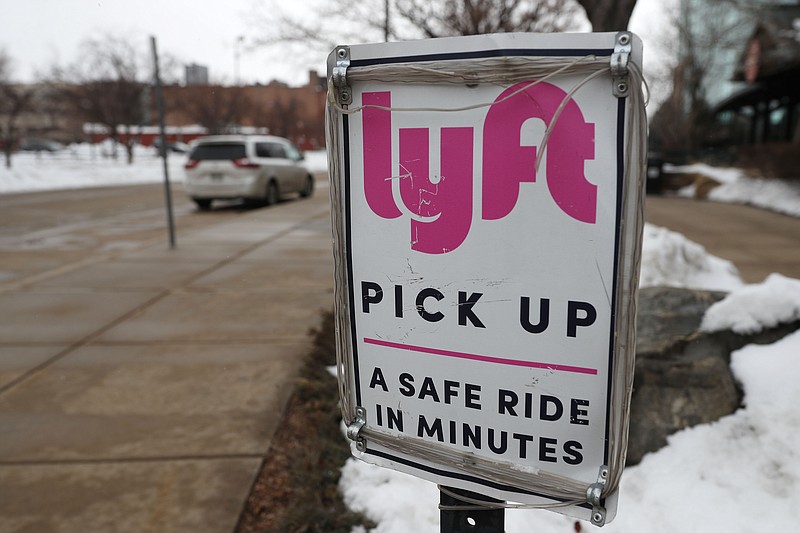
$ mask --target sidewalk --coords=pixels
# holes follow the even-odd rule
[[[309,200],[292,201],[248,213],[232,221],[178,235],[178,249],[171,251],[163,243],[79,266],[0,294],[0,531],[73,532],[232,532],[264,455],[268,453],[297,369],[311,345],[310,329],[319,325],[321,313],[332,306],[332,262],[327,189],[321,189]]]
[[[704,246],[710,253],[733,262],[737,268],[743,280],[748,283],[761,283],[770,273],[777,272],[789,277],[800,279],[800,219],[754,207],[674,197],[647,196],[645,214],[648,222],[679,232],[689,239]]]

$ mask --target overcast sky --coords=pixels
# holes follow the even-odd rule
[[[308,69],[315,69],[324,74],[326,50],[300,57],[278,48],[252,50],[248,45],[254,37],[270,31],[254,21],[255,5],[269,5],[268,0],[0,0],[0,45],[14,60],[13,78],[33,82],[38,72],[47,72],[52,64],[68,65],[79,59],[79,44],[87,38],[100,38],[109,34],[126,36],[133,43],[140,43],[143,54],[149,53],[149,36],[156,36],[160,53],[172,55],[182,63],[198,63],[208,66],[213,80],[232,84],[235,78],[237,45],[240,52],[238,66],[242,82],[267,82],[275,78],[298,86],[308,80]],[[652,57],[653,47],[651,39],[664,24],[663,18],[653,14],[663,2],[659,0],[639,0],[630,28],[645,40],[645,58]],[[305,0],[271,0],[284,8],[300,14],[310,10]]]

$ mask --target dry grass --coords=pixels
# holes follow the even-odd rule
[[[269,454],[252,489],[237,529],[239,533],[267,532],[284,533],[349,533],[355,525],[373,526],[364,517],[347,509],[338,492],[340,468],[349,456],[349,447],[339,428],[338,391],[336,381],[325,368],[335,364],[334,328],[332,315],[326,314],[321,330],[316,332],[314,349],[308,357]]]

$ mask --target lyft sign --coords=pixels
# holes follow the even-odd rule
[[[393,135],[391,109],[392,99],[391,91],[362,93],[362,102],[366,107],[363,112],[364,184],[365,199],[373,212],[381,218],[392,219],[403,216],[403,211],[395,200],[391,176],[398,176],[400,202],[411,218],[412,250],[438,255],[454,250],[467,238],[472,223],[473,197],[475,126],[439,127],[440,164],[435,181],[431,172],[431,129],[427,127],[397,128],[397,159],[392,159]],[[570,99],[558,122],[554,123],[553,118],[566,93],[555,85],[544,82],[534,85],[522,82],[498,94],[484,118],[479,147],[482,151],[482,202],[481,219],[498,220],[509,214],[516,205],[522,182],[536,182],[535,164],[538,147],[522,145],[521,132],[525,122],[536,119],[546,126],[554,126],[549,142],[548,191],[563,212],[574,219],[593,224],[596,216],[596,185],[587,180],[584,173],[584,161],[594,158],[594,127],[584,119],[578,104]]]
[[[610,73],[565,68],[552,76],[516,74],[504,82],[503,68],[557,49],[565,64],[613,55],[614,34],[541,36],[515,34],[350,47],[329,59],[329,71],[348,84],[333,93],[329,110],[329,151],[337,273],[336,285],[343,406],[355,455],[366,461],[504,500],[535,504],[564,503],[570,490],[550,491],[554,478],[579,491],[597,482],[599,471],[620,461],[615,426],[627,384],[616,383],[632,334],[633,316],[622,316],[635,297],[641,179],[626,183],[629,98],[613,96]],[[560,512],[586,519],[593,505],[575,504]],[[496,78],[468,80],[487,61],[495,61],[489,69]],[[367,66],[375,76],[356,73]],[[431,72],[431,82],[418,74]]]

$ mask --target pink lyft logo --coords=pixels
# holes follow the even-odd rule
[[[374,213],[383,219],[394,219],[406,214],[411,218],[411,248],[422,253],[441,254],[454,250],[464,242],[472,224],[474,127],[444,127],[440,129],[440,177],[430,177],[430,128],[399,128],[399,168],[394,172],[392,161],[392,131],[391,112],[385,108],[391,107],[391,92],[363,92],[362,102],[366,107],[363,111],[364,186],[367,204]],[[486,115],[483,131],[482,202],[482,220],[498,220],[509,214],[517,203],[521,183],[536,181],[535,163],[538,147],[521,145],[521,128],[528,119],[541,119],[548,127],[567,93],[554,85],[542,82],[515,94],[530,83],[521,83],[507,89],[498,96]],[[579,107],[573,100],[569,100],[553,128],[547,144],[547,186],[551,196],[562,211],[574,219],[589,224],[596,223],[597,187],[585,179],[583,167],[585,160],[594,158],[594,124],[586,122]],[[397,206],[392,183],[399,179],[399,193],[403,206]]]

